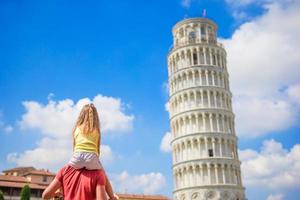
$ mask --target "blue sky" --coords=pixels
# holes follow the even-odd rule
[[[169,131],[168,113],[164,107],[168,99],[167,88],[167,66],[166,57],[172,42],[171,28],[175,23],[187,17],[200,17],[203,9],[207,9],[207,16],[219,24],[218,36],[225,45],[227,51],[231,86],[233,94],[240,153],[247,197],[254,200],[266,199],[271,200],[286,199],[290,200],[299,199],[300,177],[300,158],[299,114],[300,102],[300,86],[299,71],[300,41],[297,35],[300,31],[299,13],[300,7],[299,2],[291,0],[258,1],[254,0],[216,0],[130,1],[91,1],[83,3],[79,1],[0,1],[0,89],[1,93],[0,106],[0,134],[2,141],[0,148],[0,170],[19,165],[33,164],[41,168],[49,168],[54,171],[67,161],[70,152],[68,131],[78,111],[77,107],[81,101],[95,101],[100,108],[100,118],[103,108],[103,152],[104,156],[103,161],[117,190],[136,193],[159,193],[171,196],[172,187],[171,154],[165,149],[160,148],[163,136]],[[145,184],[138,188],[133,187],[144,180]],[[153,186],[154,179],[161,183]]]

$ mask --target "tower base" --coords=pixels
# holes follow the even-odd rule
[[[228,186],[224,187],[224,185],[220,186],[215,185],[217,186],[202,186],[186,188],[179,190],[177,190],[173,192],[174,200],[247,200],[244,194],[244,187]]]

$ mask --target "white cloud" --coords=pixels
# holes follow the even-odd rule
[[[116,98],[97,95],[91,100],[87,98],[80,99],[75,104],[73,100],[67,99],[59,101],[55,101],[50,98],[48,104],[44,105],[35,101],[27,101],[23,103],[26,112],[23,114],[19,123],[21,127],[24,131],[31,130],[36,130],[37,132],[42,134],[43,138],[37,142],[37,147],[33,149],[27,150],[21,153],[12,153],[7,156],[8,161],[15,163],[19,166],[24,165],[33,165],[38,168],[48,168],[54,170],[56,170],[67,162],[68,162],[72,155],[71,132],[77,117],[83,105],[90,102],[93,102],[99,112],[101,124],[101,130],[105,133],[122,133],[131,131],[134,117],[135,116],[124,113],[124,108],[121,100]],[[105,145],[101,145],[101,153],[100,157],[104,164],[113,161],[115,156],[109,146]]]
[[[296,84],[291,86],[287,89],[287,94],[291,100],[295,103],[299,104],[300,106],[300,84]]]
[[[163,93],[169,96],[169,86],[168,81],[167,81],[163,83],[162,86]]]
[[[5,133],[11,133],[14,129],[14,127],[12,125],[8,124],[5,122],[4,123],[3,117],[3,113],[0,109],[0,131],[3,131]]]
[[[170,105],[168,101],[166,104],[165,102],[165,110],[168,112],[170,112]]]
[[[250,149],[246,149],[246,150],[239,151],[239,154],[240,160],[248,160],[256,158],[258,155],[258,153],[254,150]]]
[[[259,14],[260,16],[260,12],[253,12],[253,10],[260,9],[261,9],[262,14],[263,13],[268,10],[270,5],[272,5],[276,4],[281,6],[284,7],[298,1],[299,0],[225,0],[230,10],[232,16],[235,20],[234,24],[237,25],[241,24],[247,21],[249,21],[255,19]],[[255,8],[257,9],[252,9]]]
[[[253,95],[268,96],[277,94],[278,90],[287,85],[294,84],[299,80],[298,75],[300,71],[299,67],[300,43],[300,38],[297,36],[300,34],[299,21],[300,14],[298,11],[300,6],[300,3],[283,8],[278,5],[270,5],[266,14],[250,22],[245,23],[236,30],[231,38],[223,41],[228,54],[228,60],[229,72],[231,76],[232,85],[232,89],[242,95]]]
[[[249,19],[249,17],[245,11],[236,10],[235,9],[232,13],[233,18],[239,21],[243,21]]]
[[[283,5],[292,3],[298,1],[296,0],[225,0],[225,1],[230,7],[234,9],[238,9],[240,10],[245,9],[249,6],[255,5],[258,6],[264,7],[268,5],[276,3],[279,4]]]
[[[283,200],[283,197],[285,197],[281,194],[277,194],[275,195],[269,195],[266,200]]]
[[[281,192],[287,189],[296,188],[300,188],[300,144],[296,144],[289,150],[283,148],[282,144],[274,140],[265,140],[259,152],[251,149],[242,150],[239,152],[240,158],[242,162],[241,168],[242,168],[244,184],[248,187],[258,187],[262,186],[275,191],[276,192],[280,191]]]
[[[134,193],[153,194],[157,193],[160,191],[166,186],[166,180],[164,176],[160,173],[157,173],[153,172],[145,174],[137,175],[130,175],[127,171],[123,171],[122,173],[115,175],[112,176],[112,184],[117,192],[126,193]]]
[[[18,164],[16,166],[33,166],[39,168],[46,168],[51,170],[56,171],[70,160],[72,154],[72,150],[71,141],[65,139],[56,139],[58,138],[53,139],[48,137],[46,137],[39,141],[38,142],[37,147],[31,150],[27,150],[21,153],[12,153],[8,154],[7,159],[9,162]],[[71,136],[70,139],[71,140]]]
[[[171,152],[172,150],[171,146],[172,134],[170,132],[166,132],[161,141],[160,148],[161,151],[166,152]]]
[[[13,131],[14,130],[12,126],[11,125],[7,125],[3,128],[5,133],[9,133]]]
[[[58,101],[49,100],[48,104],[44,105],[38,102],[34,101],[27,101],[23,102],[26,112],[22,117],[20,124],[22,129],[36,129],[47,135],[59,137],[64,137],[70,133],[75,122],[83,105],[92,102],[96,107],[98,111],[100,118],[101,127],[101,131],[106,132],[127,132],[132,130],[132,125],[134,117],[133,115],[127,115],[122,111],[124,111],[124,107],[120,99],[98,95],[91,100],[88,98],[84,98],[79,100],[75,104],[73,100],[69,99]]]
[[[115,156],[111,149],[108,145],[101,145],[101,147],[100,158],[101,162],[106,163],[110,163],[114,161],[115,160]]]
[[[29,150],[27,150],[21,153],[11,153],[7,155],[8,162],[14,163],[18,166],[33,166],[37,168],[45,168],[49,169],[53,171],[57,171],[61,167],[66,164],[70,159],[72,155],[72,145],[70,140],[62,139],[56,139],[58,138],[52,139],[46,137],[39,141],[36,148]],[[115,155],[113,153],[111,149],[108,145],[101,145],[100,150],[101,148],[100,159],[104,164],[109,164],[115,159]]]
[[[249,96],[247,97],[242,97],[234,99],[233,104],[236,116],[236,127],[238,131],[239,136],[248,137],[256,137],[267,134],[273,132],[277,132],[288,128],[296,122],[296,113],[292,105],[288,102],[284,100],[262,99]]]
[[[266,0],[258,0],[260,1],[256,0],[225,0],[226,3],[230,6],[236,8],[244,7],[250,5],[254,3],[261,2],[261,3],[265,1]]]
[[[300,1],[285,1],[285,4],[274,1],[269,1],[268,4],[264,4],[266,11],[263,15],[256,18],[249,22],[242,24],[233,34],[231,38],[221,40],[225,46],[228,57],[228,67],[232,91],[234,96],[233,105],[236,116],[237,134],[244,136],[257,136],[264,135],[271,132],[286,129],[294,125],[298,118],[297,112],[299,111],[300,106],[292,102],[298,99],[299,89],[295,86],[300,84],[299,74],[300,56],[300,11]],[[247,3],[248,1],[241,1]]]
[[[193,0],[181,0],[181,3],[182,7],[187,8],[189,8],[191,5],[191,1]]]

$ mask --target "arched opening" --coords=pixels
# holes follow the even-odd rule
[[[193,31],[192,30],[189,34],[188,39],[189,37],[189,43],[195,43],[196,41],[196,33]]]

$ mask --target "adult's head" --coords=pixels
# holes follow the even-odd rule
[[[54,197],[56,191],[60,188],[62,188],[64,200],[107,200],[105,190],[106,179],[105,174],[103,170],[96,170],[76,169],[68,165],[64,166],[57,174],[55,178],[49,186],[45,190],[42,195],[43,199],[48,199]]]

